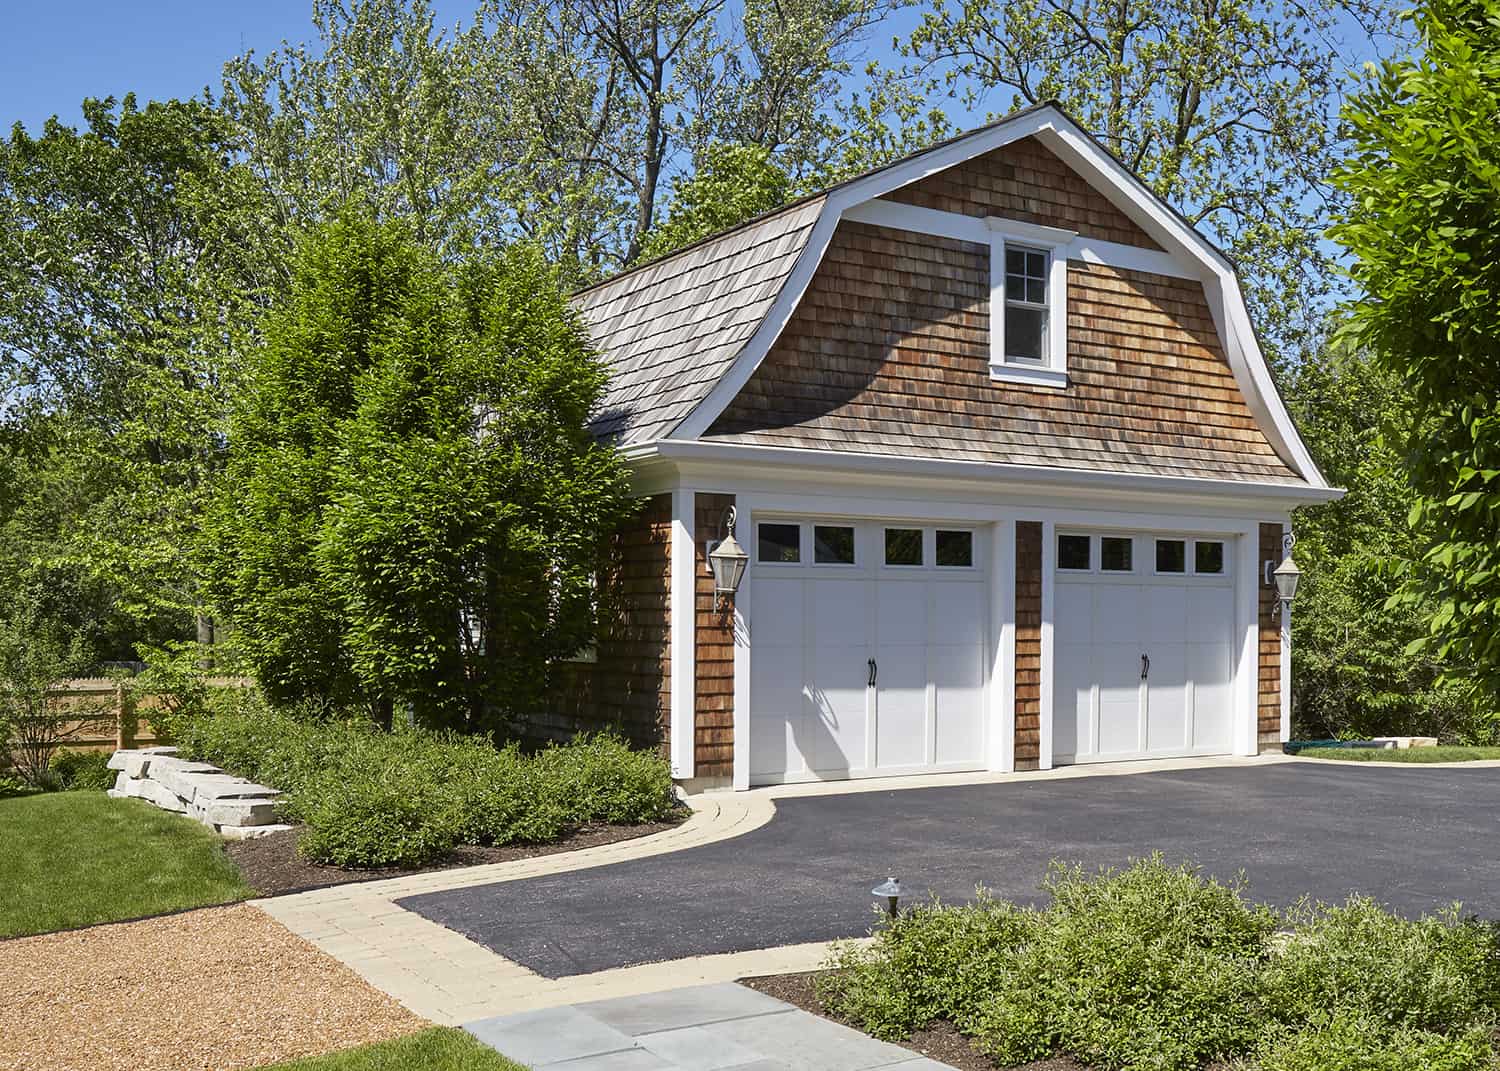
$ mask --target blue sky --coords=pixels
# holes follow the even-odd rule
[[[217,94],[223,62],[249,48],[264,53],[284,40],[305,41],[312,38],[311,0],[13,0],[5,5],[5,33],[0,36],[0,128],[7,132],[17,119],[35,131],[54,113],[73,126],[81,123],[80,102],[85,96],[122,96],[133,89],[141,99],[195,96],[208,86]],[[473,11],[472,0],[436,0],[439,22],[452,24]]]

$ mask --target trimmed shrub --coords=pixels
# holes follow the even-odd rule
[[[185,721],[179,728],[179,746],[185,756],[213,762],[232,772],[283,790],[285,815],[306,825],[298,850],[312,860],[348,867],[420,866],[443,857],[459,843],[494,845],[551,841],[586,822],[638,823],[667,817],[675,811],[669,769],[657,756],[633,751],[611,736],[586,737],[527,758],[515,745],[497,749],[487,737],[467,737],[403,727],[384,733],[365,719],[344,722],[296,718],[241,693],[221,696],[214,713]]]
[[[57,788],[61,790],[103,791],[112,787],[116,779],[116,773],[108,768],[109,754],[104,752],[63,749],[58,749],[49,760],[49,770]]]
[[[1475,1026],[1451,1036],[1407,1028],[1385,1029],[1385,1024],[1369,1022],[1350,1012],[1343,1012],[1326,1021],[1269,1041],[1263,1046],[1255,1065],[1258,1071],[1494,1071],[1496,1061],[1488,1029]]]
[[[1041,914],[997,900],[981,889],[972,904],[958,909],[935,903],[916,907],[883,924],[873,946],[838,945],[832,954],[832,972],[821,976],[816,987],[825,1004],[880,1039],[898,1041],[940,1019],[967,1026],[992,994],[1006,986],[1021,952],[1042,934]]]
[[[1272,911],[1248,903],[1238,885],[1223,885],[1186,866],[1172,868],[1156,856],[1123,870],[1087,878],[1080,868],[1054,867],[1043,885],[1053,901],[1043,913],[1043,931],[1023,949],[1006,981],[979,1012],[971,1028],[981,1047],[998,1059],[1021,1063],[1062,1049],[1084,1061],[1108,1067],[1187,1069],[1248,1050],[1260,1034],[1253,1008],[1258,987],[1257,970],[1277,921]]]
[[[29,795],[37,792],[35,788],[20,778],[10,774],[0,774],[0,800]]]
[[[1342,1008],[1365,1023],[1389,1029],[1448,1032],[1486,1021],[1500,1002],[1500,950],[1493,925],[1462,919],[1455,908],[1413,922],[1391,915],[1370,898],[1354,897],[1341,907],[1301,904],[1288,915],[1294,934],[1281,944],[1268,963],[1264,978],[1264,1001],[1271,1016],[1288,1024],[1316,1021],[1330,1007]]]

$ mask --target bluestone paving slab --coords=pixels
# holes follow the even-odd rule
[[[719,1071],[755,1063],[762,1055],[752,1048],[717,1036],[704,1026],[690,1026],[637,1036],[637,1042],[683,1071]]]
[[[507,1056],[540,1071],[869,1071],[899,1067],[911,1071],[947,1071],[951,1069],[744,987],[729,982],[491,1018],[467,1024],[464,1030]],[[680,1024],[664,1030],[641,1031],[641,1025],[666,1022]],[[734,1012],[749,1012],[733,1018],[716,1018]]]
[[[1335,903],[1359,891],[1411,917],[1462,900],[1466,910],[1488,918],[1500,918],[1500,855],[1474,849],[1493,840],[1492,815],[1500,811],[1500,769],[1371,769],[1375,764],[1305,763],[1209,768],[780,799],[772,821],[742,836],[674,853],[570,873],[421,894],[398,900],[401,905],[550,979],[648,963],[861,936],[872,924],[870,889],[893,871],[916,901],[934,893],[949,902],[969,900],[980,883],[1002,898],[1037,904],[1047,865],[1055,859],[1092,868],[1121,865],[1160,850],[1170,862],[1189,861],[1225,881],[1245,873],[1253,899],[1286,907],[1305,895]]]
[[[666,1031],[713,1022],[786,1011],[786,1004],[761,992],[730,982],[592,1002],[576,1005],[577,1009],[630,1036]]]
[[[630,1049],[634,1046],[631,1038],[571,1006],[563,1006],[483,1020],[466,1025],[464,1029],[474,1037],[519,1063],[539,1066]]]

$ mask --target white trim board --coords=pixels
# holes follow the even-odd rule
[[[671,492],[670,591],[669,614],[670,628],[669,713],[671,766],[674,778],[685,780],[694,777],[695,757],[696,656],[695,542],[696,491],[677,488]]]
[[[1201,266],[1205,287],[1232,371],[1247,402],[1273,447],[1314,489],[1329,488],[1301,440],[1274,385],[1247,312],[1234,270],[1228,259],[1054,104],[1030,109],[830,190],[825,196],[816,225],[765,319],[709,392],[667,436],[672,441],[699,439],[744,387],[790,319],[828,248],[838,223],[848,211],[909,184],[1026,137],[1035,137],[1131,218],[1169,253]]]

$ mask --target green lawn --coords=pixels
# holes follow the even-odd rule
[[[447,1028],[433,1028],[404,1038],[278,1065],[261,1071],[525,1071],[522,1066],[504,1058],[460,1030]]]
[[[6,874],[0,882],[0,939],[239,900],[253,895],[212,831],[191,820],[164,812],[141,801],[109,798],[102,792],[76,791],[0,800],[0,849]]]
[[[1349,761],[1415,763],[1454,762],[1500,759],[1500,747],[1454,746],[1395,749],[1319,747],[1303,749],[1298,753],[1300,757]]]

